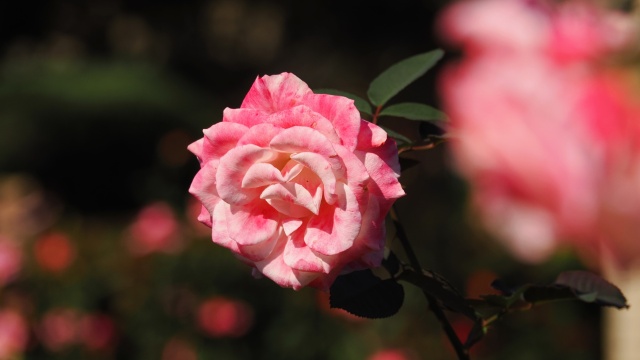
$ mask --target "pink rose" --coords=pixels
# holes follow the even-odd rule
[[[398,181],[399,167],[395,142],[378,126],[362,120],[352,100],[338,96],[315,94],[294,74],[285,73],[274,76],[265,76],[256,80],[239,109],[224,109],[223,121],[204,130],[205,137],[188,146],[202,164],[189,190],[204,204],[198,220],[211,227],[213,242],[228,248],[249,265],[282,286],[297,289],[308,285],[326,289],[342,271],[378,266],[382,258],[385,239],[384,218],[393,202],[405,194]]]
[[[49,350],[55,352],[61,351],[71,346],[75,345],[78,341],[80,336],[78,327],[80,318],[80,314],[75,309],[67,308],[57,308],[46,312],[41,320],[39,327],[39,337],[44,346]]]
[[[42,269],[56,273],[61,273],[71,266],[76,257],[76,250],[68,235],[61,233],[51,233],[42,236],[35,241],[34,246],[34,252],[35,260]]]
[[[21,247],[16,242],[9,238],[2,235],[0,235],[0,287],[14,280],[21,270],[23,262],[23,256]]]
[[[443,73],[442,86],[445,109],[451,119],[451,133],[456,135],[451,148],[458,167],[471,183],[474,201],[489,226],[520,259],[533,262],[544,260],[561,244],[572,244],[591,260],[603,249],[622,263],[640,255],[640,244],[634,239],[640,228],[640,193],[637,189],[640,171],[640,109],[631,101],[628,81],[604,65],[614,49],[620,49],[630,38],[630,19],[581,3],[568,2],[549,7],[534,1],[487,0],[458,3],[444,13],[442,24],[445,36],[464,47],[466,58]]]
[[[206,300],[198,307],[197,318],[200,328],[212,337],[239,337],[243,336],[250,330],[253,325],[253,310],[250,305],[242,301],[220,297],[214,297]]]
[[[156,252],[173,253],[179,252],[183,246],[180,234],[180,226],[172,209],[167,203],[161,202],[157,202],[148,205],[142,208],[129,228],[128,239],[128,246],[131,253],[135,255],[144,255]]]
[[[2,309],[0,312],[0,359],[9,359],[20,358],[27,345],[29,337],[29,330],[27,322],[21,314],[13,310],[7,309]]]

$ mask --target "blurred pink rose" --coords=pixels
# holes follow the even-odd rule
[[[416,357],[408,354],[406,351],[399,349],[385,349],[377,352],[371,355],[367,360],[411,360],[416,359]]]
[[[161,202],[157,202],[144,207],[139,213],[129,229],[129,248],[132,253],[136,255],[144,255],[155,252],[176,253],[182,249],[182,242],[179,230],[179,224],[172,209],[168,204]]]
[[[441,81],[445,111],[451,116],[452,149],[458,168],[471,181],[474,201],[487,223],[519,258],[533,262],[543,260],[563,242],[572,243],[591,260],[598,251],[610,252],[622,265],[640,254],[640,243],[634,237],[640,230],[640,192],[636,186],[640,180],[640,109],[629,97],[631,93],[628,81],[604,65],[611,53],[629,43],[633,30],[630,19],[616,13],[606,12],[586,3],[567,2],[553,6],[543,6],[541,1],[484,0],[456,4],[443,14],[442,23],[443,34],[465,49],[465,59],[445,72]]]
[[[75,259],[76,255],[76,251],[74,246],[67,235],[62,233],[52,233],[40,237],[34,244],[34,250],[35,260],[42,269],[54,272],[61,272],[67,269]]]
[[[338,96],[314,94],[307,85],[291,73],[257,78],[239,109],[224,109],[223,121],[204,130],[204,137],[188,147],[198,157],[201,167],[189,190],[204,204],[198,219],[212,228],[213,241],[232,250],[241,259],[283,287],[301,288],[308,285],[327,289],[341,271],[378,266],[382,260],[385,237],[384,218],[393,202],[405,194],[397,179],[400,171],[395,143],[380,127],[362,120],[352,100]]]
[[[164,347],[162,351],[162,360],[198,360],[197,352],[191,344],[186,341],[176,337],[174,337],[167,342]]]
[[[0,235],[0,286],[2,286],[13,280],[22,268],[22,262],[23,258],[22,249],[12,240],[4,236]]]
[[[93,313],[84,315],[80,318],[78,326],[79,328],[79,336],[82,343],[90,350],[103,350],[111,348],[114,344],[116,339],[116,329],[115,324],[112,318],[106,315]]]
[[[12,310],[2,309],[4,310],[0,310],[0,359],[9,359],[20,358],[20,356],[25,349],[27,344],[29,332],[28,325],[26,321],[21,314]]]
[[[39,337],[42,343],[48,350],[56,352],[61,351],[71,346],[76,345],[80,337],[78,325],[79,325],[80,315],[76,310],[68,308],[58,308],[47,311],[41,320],[38,330]]]
[[[199,306],[197,314],[197,320],[200,328],[212,337],[240,337],[244,335],[249,331],[253,324],[253,311],[249,304],[239,300],[230,299],[222,297],[213,297],[205,301]]]

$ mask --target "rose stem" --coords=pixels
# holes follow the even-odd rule
[[[438,304],[435,298],[428,293],[424,288],[422,290],[428,302],[429,308],[439,320],[450,342],[454,348],[460,360],[470,360],[469,355],[467,350],[457,336],[442,309]],[[419,263],[419,261],[413,250],[402,225],[399,219],[394,205],[390,210],[390,215],[396,229],[396,233],[405,252],[408,257],[412,267],[422,275],[422,269]]]

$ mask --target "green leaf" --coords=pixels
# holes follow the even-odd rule
[[[360,97],[351,93],[333,89],[320,89],[318,90],[314,90],[314,93],[320,94],[324,94],[342,96],[354,100],[354,104],[360,112],[365,114],[372,115],[373,111],[371,105],[367,101]]]
[[[556,285],[567,287],[572,290],[579,299],[586,302],[599,304],[605,306],[613,306],[617,308],[624,308],[628,307],[626,299],[622,292],[614,285],[597,275],[586,271],[568,271],[559,274],[555,282]]]
[[[439,61],[443,57],[444,53],[441,49],[437,49],[432,51],[414,56],[396,63],[382,73],[372,81],[368,90],[367,94],[372,104],[376,106],[381,106],[383,105],[407,86],[423,75]]]
[[[419,287],[424,291],[435,298],[445,307],[449,310],[455,312],[462,314],[475,321],[478,317],[478,315],[467,300],[443,277],[435,272],[423,270],[423,272],[419,273],[409,270],[404,270],[397,279],[409,282]]]
[[[330,288],[330,306],[333,308],[341,308],[354,315],[372,319],[389,317],[397,313],[404,301],[404,290],[402,286],[393,279],[387,279],[383,280],[376,276],[368,269],[349,273],[338,277]]]
[[[440,123],[446,121],[447,119],[446,115],[441,111],[428,105],[417,103],[401,103],[388,106],[380,112],[379,116],[393,116],[405,118],[411,120],[423,121]]]
[[[386,131],[389,136],[395,139],[400,143],[412,144],[412,140],[396,132],[385,127],[380,126],[382,129]]]

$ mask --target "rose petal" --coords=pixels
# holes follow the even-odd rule
[[[272,250],[278,237],[279,231],[279,214],[267,205],[260,202],[256,202],[248,205],[240,206],[233,205],[229,206],[225,215],[228,233],[229,237],[237,243],[241,254],[251,260],[255,261],[264,259]]]
[[[236,242],[229,237],[226,215],[229,211],[229,205],[220,200],[211,211],[212,225],[212,241],[217,244],[230,249],[235,253],[239,253],[239,248]]]
[[[216,189],[215,175],[217,171],[218,161],[211,161],[204,164],[204,165],[194,178],[188,191],[195,196],[203,205],[206,210],[201,212],[198,218],[198,220],[211,227],[211,215],[216,204],[221,201]]]
[[[295,231],[301,227],[301,225],[305,222],[301,219],[297,218],[284,218],[281,223],[284,233],[288,236],[289,236]]]
[[[383,146],[376,149],[376,152],[368,152],[356,151],[355,154],[364,164],[371,178],[377,186],[370,188],[370,191],[380,191],[380,196],[390,201],[390,202],[405,195],[405,193],[398,179],[399,175],[399,162],[396,154],[397,154],[393,140],[388,139]]]
[[[259,124],[266,123],[269,115],[269,113],[262,110],[254,109],[237,109],[225,108],[223,112],[223,122],[227,122],[241,124],[246,126],[250,128],[254,126]]]
[[[271,141],[275,135],[282,131],[283,129],[267,123],[255,125],[247,130],[242,136],[239,140],[237,146],[248,144],[253,144],[260,147],[264,148],[268,148]]]
[[[291,73],[282,73],[282,74],[257,78],[242,103],[241,108],[247,108],[263,110],[272,113],[288,109],[301,103],[305,95],[312,92],[306,83]]]
[[[216,188],[219,195],[226,203],[237,205],[242,205],[251,201],[260,194],[260,190],[253,188],[242,188],[242,181],[249,168],[256,163],[277,159],[277,153],[268,149],[260,148],[254,145],[248,144],[233,149],[228,152],[221,158],[216,175]]]
[[[285,263],[283,257],[283,253],[287,240],[287,236],[282,234],[271,254],[264,260],[255,263],[255,268],[261,273],[283,287],[290,287],[296,290],[306,286],[320,275],[317,273],[300,271],[292,268]]]
[[[267,121],[277,127],[286,129],[291,127],[300,126],[310,128],[316,130],[322,134],[331,142],[337,144],[341,144],[341,140],[336,131],[332,122],[308,107],[301,105],[284,111],[272,114]]]
[[[260,199],[265,199],[269,204],[280,212],[289,216],[296,218],[307,216],[318,213],[320,205],[303,185],[295,183],[278,183],[267,186],[260,195]]]
[[[291,156],[292,159],[302,164],[318,176],[322,182],[324,187],[324,195],[326,203],[333,204],[337,200],[336,187],[336,178],[330,162],[323,156],[319,154],[310,152],[302,152]]]
[[[320,94],[309,94],[305,100],[305,104],[315,111],[331,121],[336,132],[341,140],[341,144],[351,151],[355,151],[361,126],[361,117],[359,112],[355,106],[354,101],[345,97],[339,96]]]
[[[283,182],[284,179],[280,171],[272,165],[268,163],[256,163],[249,168],[243,178],[241,186],[244,188],[254,188],[269,185],[275,183]]]
[[[307,246],[304,241],[304,229],[300,229],[291,235],[284,248],[283,257],[285,264],[296,270],[314,272],[329,273],[336,260],[331,257],[316,253]]]
[[[240,124],[223,122],[220,122],[203,131],[204,135],[202,147],[202,155],[200,156],[205,162],[213,159],[218,159],[235,147],[238,141],[249,129],[245,126]]]
[[[270,143],[270,147],[275,150],[291,153],[306,152],[312,152],[320,154],[327,157],[336,155],[335,151],[330,141],[321,133],[313,129],[306,127],[295,126],[284,130],[274,137]]]
[[[338,183],[337,189],[339,199],[335,206],[323,203],[317,216],[311,218],[307,226],[307,230],[305,236],[305,242],[310,248],[319,253],[326,255],[335,255],[349,249],[353,244],[361,228],[361,217],[358,204],[352,191],[342,183]]]
[[[296,161],[293,160],[289,160],[285,165],[281,171],[281,173],[285,181],[290,181],[300,174],[304,169],[304,166]]]
[[[358,143],[357,150],[363,150],[367,151],[373,148],[376,148],[384,144],[387,139],[387,133],[383,129],[376,125],[368,121],[362,120],[360,130],[358,134]]]
[[[364,213],[367,206],[369,195],[367,187],[370,177],[368,172],[365,166],[357,156],[345,148],[339,145],[334,146],[334,147],[342,164],[342,168],[346,169],[346,178],[339,179],[343,182],[345,182],[354,194],[359,205],[360,212]]]

